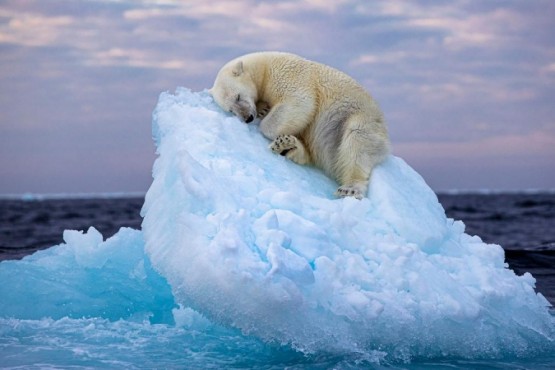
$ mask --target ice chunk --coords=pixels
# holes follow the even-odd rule
[[[75,318],[96,317],[112,320],[127,319],[156,322],[173,322],[172,309],[176,306],[166,281],[153,270],[149,260],[144,253],[144,244],[141,231],[123,228],[113,237],[105,241],[99,232],[92,227],[86,232],[71,230],[64,232],[64,244],[47,249],[26,257],[20,261],[2,261],[0,271],[0,298],[0,317],[12,317],[20,319],[39,319],[46,317],[57,319],[65,317]]]

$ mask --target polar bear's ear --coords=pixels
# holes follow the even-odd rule
[[[236,76],[240,76],[243,72],[243,62],[239,60],[232,70],[233,76],[238,77]]]

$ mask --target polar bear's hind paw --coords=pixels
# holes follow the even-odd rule
[[[335,193],[336,196],[341,198],[348,197],[353,197],[360,200],[360,199],[364,198],[364,195],[362,190],[358,186],[354,185],[344,185],[339,187]]]

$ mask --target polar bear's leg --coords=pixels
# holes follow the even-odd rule
[[[374,131],[375,126],[364,117],[359,115],[353,115],[347,120],[344,135],[339,147],[337,161],[338,177],[341,186],[337,190],[335,194],[340,197],[352,196],[358,199],[362,199],[367,194],[368,184],[373,168],[384,159],[388,151],[388,144],[387,137],[379,132]]]
[[[260,129],[263,135],[267,138],[271,140],[275,140],[280,134],[283,134],[282,127],[286,121],[287,117],[287,111],[286,107],[282,104],[278,104],[271,109],[262,120],[260,124]],[[295,134],[292,132],[288,132],[288,134]]]
[[[274,153],[286,156],[288,158],[296,163],[301,164],[309,164],[311,160],[309,153],[304,145],[298,138],[293,135],[280,135],[271,143],[269,147]]]
[[[281,135],[298,135],[304,131],[310,122],[311,112],[311,106],[306,107],[302,106],[296,106],[293,104],[280,103],[272,107],[260,123],[260,129],[263,135],[270,140],[274,140]]]

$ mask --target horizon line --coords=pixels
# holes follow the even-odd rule
[[[0,200],[13,200],[30,201],[53,200],[62,200],[66,199],[70,200],[87,199],[114,199],[137,198],[144,198],[147,192],[131,191],[128,192],[122,191],[116,192],[63,192],[41,193],[28,192],[20,193],[0,193]],[[489,195],[512,194],[555,194],[555,188],[539,189],[540,188],[518,189],[484,189],[449,189],[433,190],[436,195]]]

